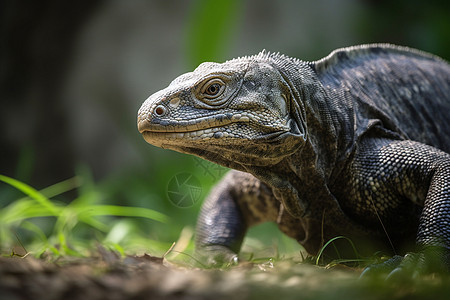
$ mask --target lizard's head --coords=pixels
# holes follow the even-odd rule
[[[146,141],[153,145],[199,156],[226,165],[231,161],[243,164],[271,164],[294,152],[302,143],[306,137],[304,116],[293,98],[293,86],[271,57],[288,58],[263,52],[258,55],[231,60],[221,64],[215,63],[204,63],[192,72],[184,74],[172,81],[168,87],[150,96],[143,104],[138,113],[138,128]]]

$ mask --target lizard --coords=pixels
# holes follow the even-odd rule
[[[450,179],[450,65],[440,57],[416,49],[388,44],[369,44],[337,49],[324,58],[310,62],[264,50],[258,54],[232,59],[222,63],[204,62],[193,71],[176,78],[165,88],[146,99],[138,111],[137,127],[146,142],[156,146],[198,156],[231,169],[213,189],[202,205],[196,228],[196,248],[210,263],[239,262],[238,254],[248,227],[264,222],[275,222],[283,233],[295,239],[312,255],[316,254],[327,240],[341,235],[368,245],[367,249],[391,251],[395,255],[387,261],[367,267],[362,274],[374,274],[380,271],[392,277],[403,273],[446,271],[450,268]]]

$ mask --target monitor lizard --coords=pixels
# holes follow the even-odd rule
[[[196,248],[213,263],[235,262],[245,234],[249,226],[268,221],[276,222],[281,231],[298,241],[308,252],[315,255],[327,240],[341,235],[368,245],[370,249],[391,249],[395,252],[410,251],[404,256],[395,256],[386,262],[368,267],[365,272],[372,273],[382,270],[393,275],[412,271],[429,272],[450,268],[450,124],[450,65],[439,57],[414,49],[386,44],[370,44],[338,49],[319,61],[307,62],[276,53],[263,51],[257,55],[241,57],[221,63],[204,62],[192,72],[179,76],[166,88],[150,96],[138,111],[138,129],[147,142],[156,146],[195,155],[232,169],[212,191],[203,204],[196,229]]]

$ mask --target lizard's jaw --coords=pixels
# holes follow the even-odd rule
[[[210,129],[223,127],[233,123],[248,123],[250,120],[248,116],[240,114],[233,114],[229,113],[227,114],[222,114],[211,116],[207,116],[190,120],[175,120],[171,121],[154,118],[150,120],[146,117],[138,116],[138,129],[141,134],[145,132],[172,133],[178,133],[199,132]]]
[[[209,129],[195,130],[197,131],[175,132],[147,131],[143,131],[142,134],[146,142],[155,146],[166,148],[172,148],[169,146],[187,145],[199,142],[227,137],[228,135],[227,133],[223,133],[219,128],[207,128]]]
[[[221,153],[228,152],[233,152],[243,157],[248,155],[252,156],[263,157],[269,156],[266,151],[276,153],[279,151],[271,151],[272,148],[283,144],[284,136],[287,133],[286,128],[279,126],[278,130],[274,130],[273,126],[266,127],[256,122],[251,116],[240,113],[241,114],[225,114],[199,118],[192,121],[183,121],[179,122],[159,121],[155,122],[144,117],[138,119],[138,128],[146,142],[158,147],[171,149],[180,152],[194,154],[203,151],[212,151]]]
[[[180,146],[185,147],[196,148],[199,150],[213,148],[220,148],[226,146],[232,147],[234,145],[236,151],[240,151],[245,150],[245,144],[249,144],[258,143],[256,139],[251,139],[252,136],[256,137],[256,131],[253,136],[251,134],[253,130],[247,125],[248,121],[244,122],[226,122],[228,123],[220,126],[204,127],[198,130],[182,131],[181,129],[175,130],[170,127],[170,131],[154,130],[142,130],[141,133],[146,142],[155,146],[179,151]],[[244,133],[250,134],[247,137]]]
[[[291,154],[297,150],[300,145],[298,139],[284,131],[267,133],[263,135],[259,134],[259,138],[253,139],[245,135],[251,136],[251,128],[244,123],[232,123],[222,127],[215,127],[195,131],[179,132],[170,132],[152,131],[144,130],[142,134],[146,142],[155,146],[183,153],[195,155],[227,167],[243,170],[240,166],[248,165],[259,166],[273,165],[279,162],[286,156]],[[232,134],[234,132],[242,133],[242,136],[236,136]]]
[[[172,121],[143,118],[138,118],[138,129],[148,143],[161,147],[172,145],[186,145],[200,141],[215,140],[231,137],[232,130],[229,127],[234,124],[240,124],[240,126],[251,121],[249,117],[241,114],[221,114],[213,116],[208,116],[192,120]]]

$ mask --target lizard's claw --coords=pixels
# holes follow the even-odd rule
[[[403,258],[403,257],[397,255],[384,262],[370,265],[364,269],[365,270],[361,273],[360,278],[364,278],[385,274],[391,272],[399,266]]]
[[[447,249],[439,247],[426,247],[419,251],[409,253],[402,257],[397,255],[382,263],[368,266],[362,273],[360,277],[363,278],[375,276],[387,276],[386,281],[398,281],[412,279],[424,274],[437,273],[448,273],[450,270],[450,253]]]

